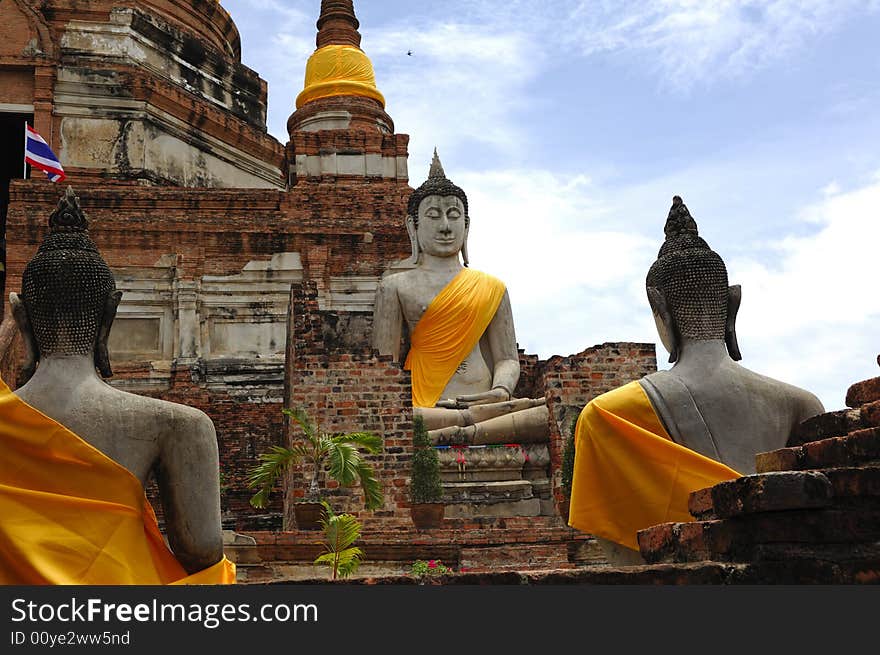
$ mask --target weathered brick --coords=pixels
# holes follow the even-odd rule
[[[855,383],[849,387],[846,396],[846,406],[853,408],[857,408],[865,404],[880,401],[880,377],[877,377]]]
[[[801,468],[801,463],[803,452],[800,447],[795,447],[791,448],[785,448],[774,451],[756,454],[756,469],[757,473],[764,473],[778,471],[782,471],[797,470]]]
[[[803,462],[803,468],[817,468],[847,466],[872,461],[880,458],[880,428],[869,428],[853,432],[847,436],[809,443],[803,446],[804,457]]]
[[[688,502],[688,509],[690,514],[697,519],[706,520],[716,518],[713,511],[713,505],[712,488],[706,488],[694,492],[690,494]]]
[[[830,482],[835,497],[843,498],[854,497],[880,497],[880,466],[870,466],[868,467],[844,468],[833,468],[823,470],[823,474]]]
[[[724,518],[754,513],[829,506],[832,502],[832,486],[828,479],[819,472],[777,472],[747,476],[721,483],[710,488],[715,517]]]
[[[860,429],[869,426],[863,421],[859,410],[850,409],[826,413],[808,419],[797,426],[788,441],[787,446],[798,446],[810,442],[832,437],[843,436],[854,430]]]
[[[861,406],[860,411],[860,416],[864,427],[876,427],[880,426],[880,401],[877,401]]]

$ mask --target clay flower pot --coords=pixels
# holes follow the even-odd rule
[[[446,506],[442,503],[412,503],[410,510],[412,520],[417,529],[427,529],[438,528],[442,526]]]

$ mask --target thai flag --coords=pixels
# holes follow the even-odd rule
[[[25,161],[35,167],[45,172],[50,181],[55,182],[63,181],[66,177],[60,162],[46,142],[31,126],[26,124]]]

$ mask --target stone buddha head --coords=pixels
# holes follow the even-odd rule
[[[467,198],[463,190],[447,179],[435,148],[428,179],[412,193],[409,199],[406,222],[413,250],[413,261],[417,261],[421,252],[439,257],[457,256],[461,251],[464,266],[468,266],[467,239],[470,223]]]
[[[22,277],[22,293],[9,295],[13,313],[24,339],[27,357],[22,373],[25,381],[31,377],[40,359],[52,356],[92,355],[96,366],[104,378],[112,376],[107,345],[109,333],[122,294],[116,288],[112,273],[88,235],[88,221],[72,188],[68,187],[49,219],[49,232],[32,260],[27,264]]]
[[[666,239],[647,275],[646,284],[648,298],[662,343],[670,353],[669,361],[674,363],[678,359],[683,340],[705,340],[724,339],[730,356],[733,360],[741,360],[735,332],[735,322],[741,299],[740,285],[728,286],[727,270],[723,261],[698,234],[697,225],[680,197],[675,195],[665,226]]]

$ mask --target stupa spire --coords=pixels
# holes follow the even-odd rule
[[[385,99],[377,88],[372,64],[366,54],[360,49],[361,35],[357,30],[359,23],[354,13],[352,0],[322,0],[320,17],[317,22],[318,32],[316,40],[317,48],[307,62],[304,89],[296,98],[297,110],[312,101],[330,97],[349,96],[373,99],[384,109]]]
[[[359,23],[354,11],[352,0],[322,0],[320,17],[317,22],[318,33],[316,39],[317,49],[329,45],[349,45],[360,48],[361,36],[358,31]]]

